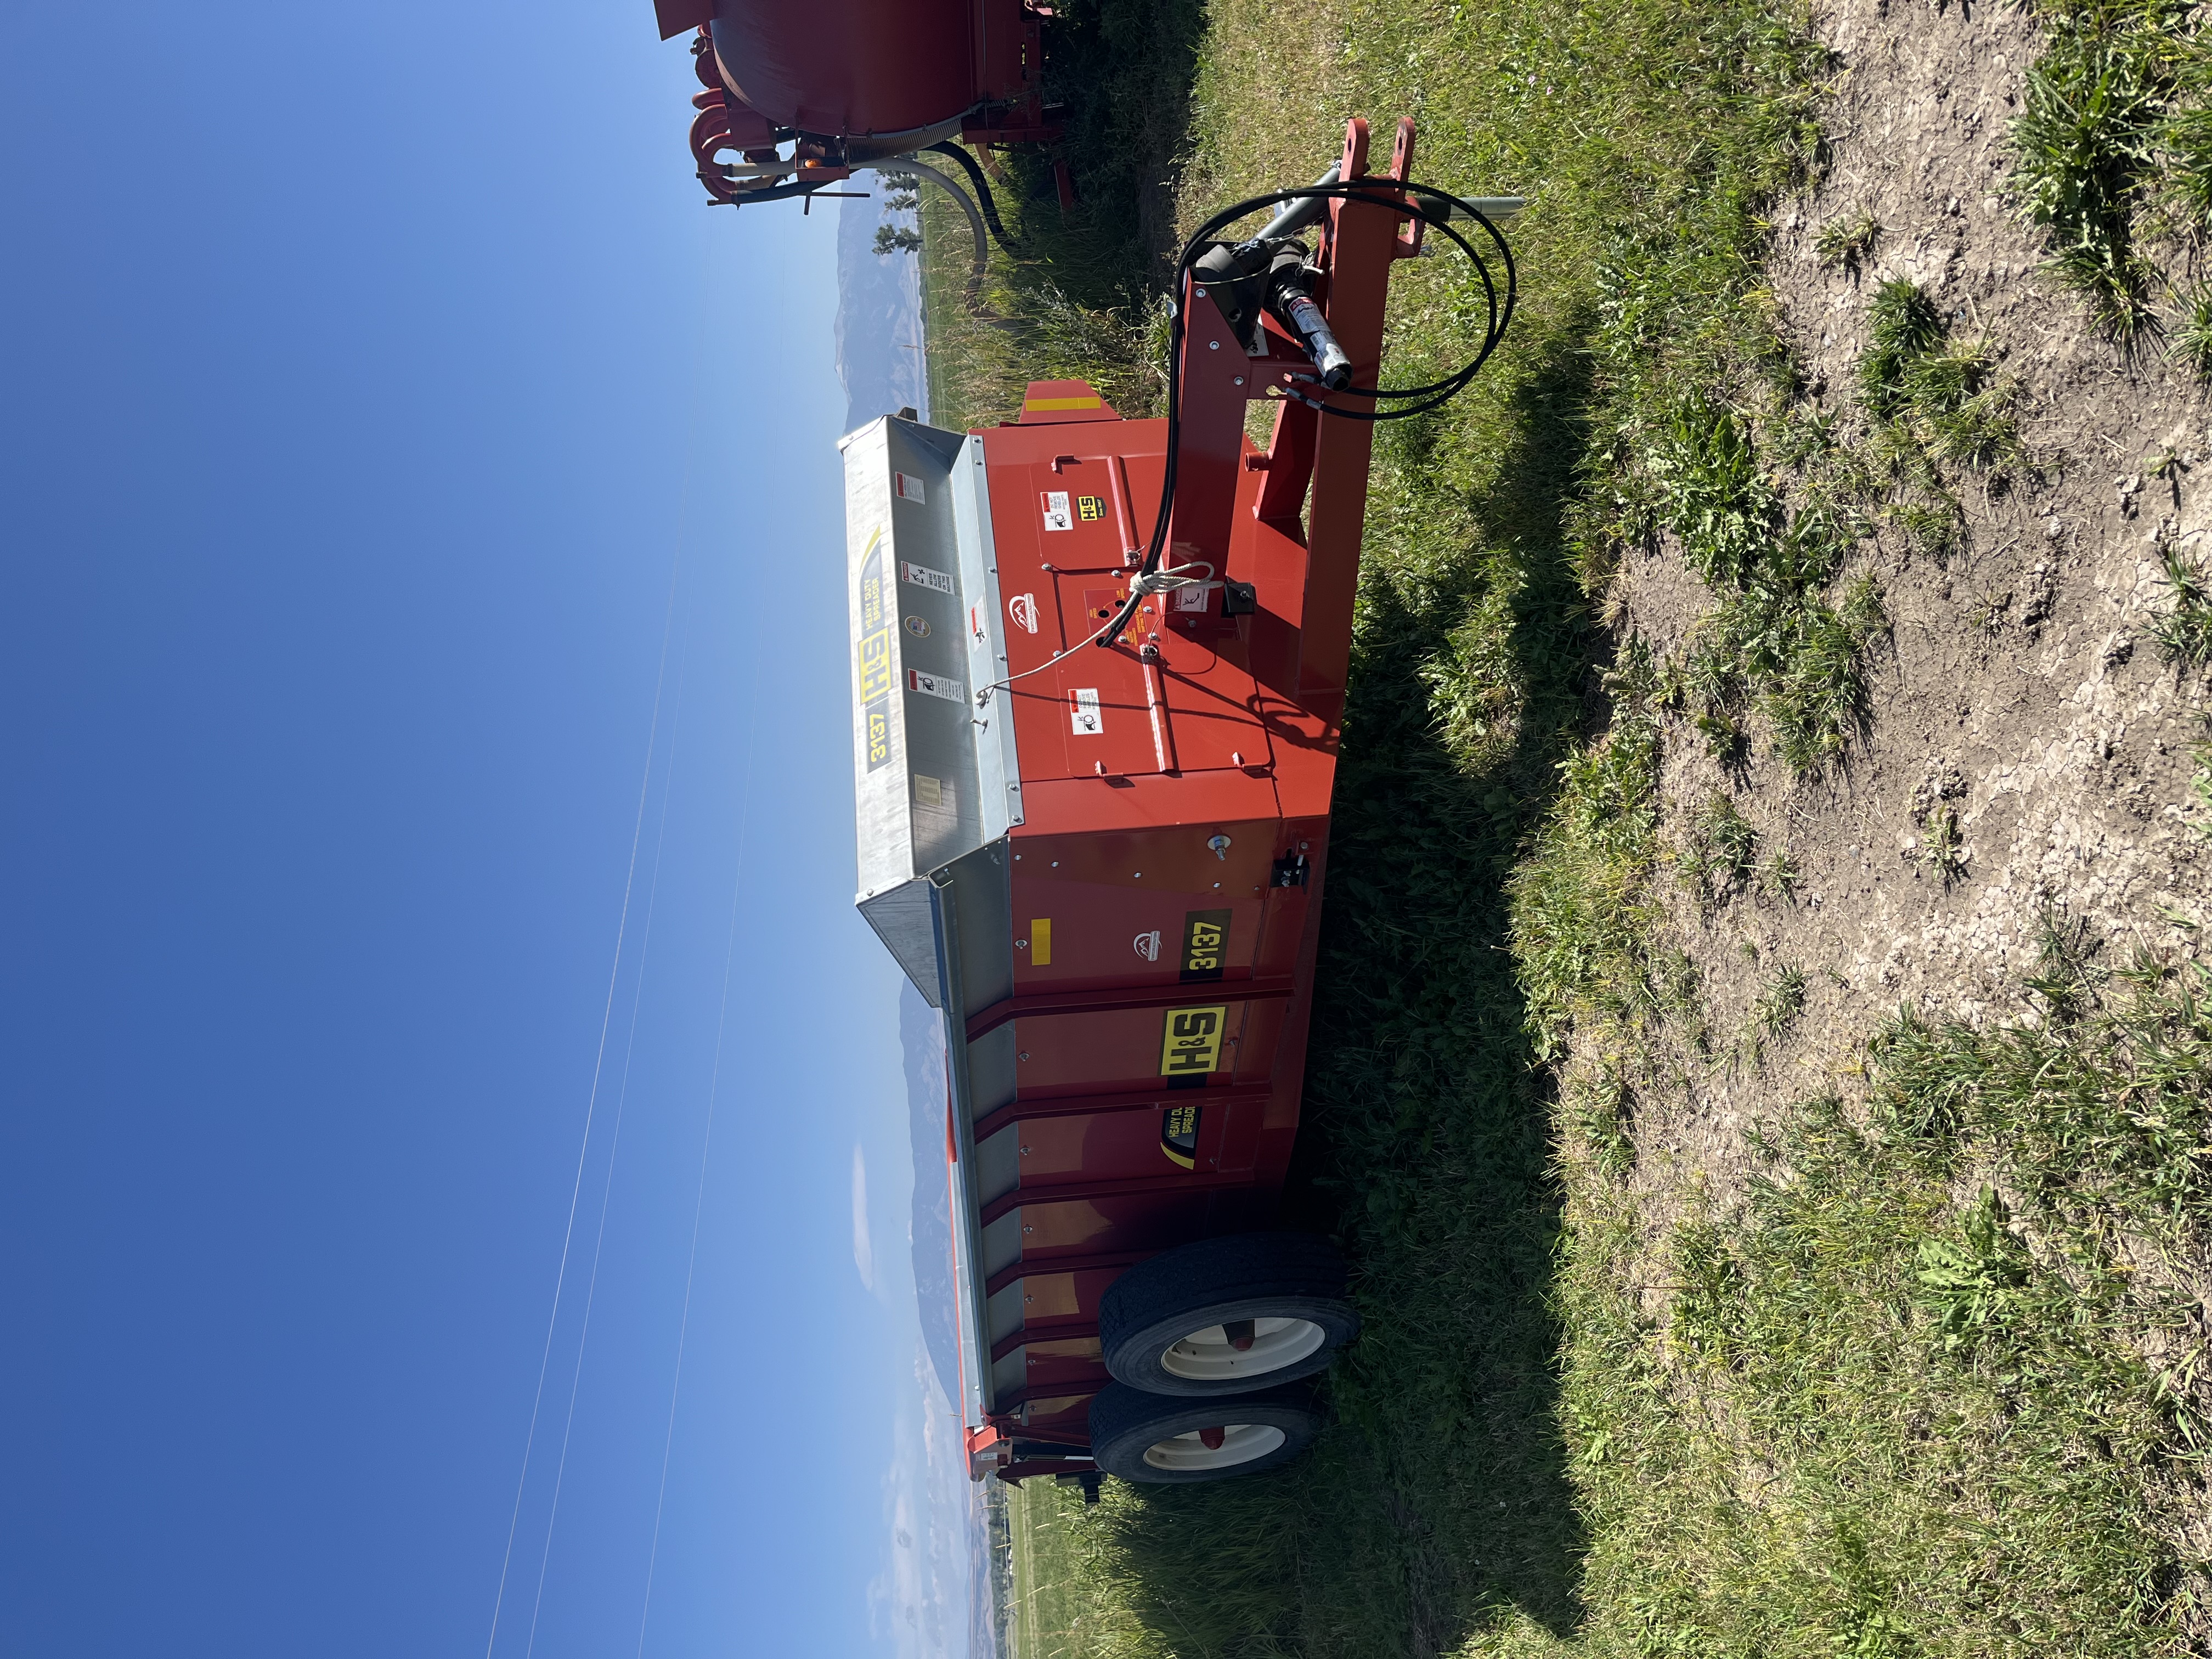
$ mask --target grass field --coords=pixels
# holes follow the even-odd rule
[[[1205,14],[1195,0],[1095,0],[1060,11],[1048,94],[1074,99],[1069,155],[1079,202],[1073,214],[1060,210],[1048,165],[1024,153],[994,159],[993,192],[1013,247],[994,246],[981,293],[970,292],[974,239],[961,212],[933,188],[922,195],[924,295],[932,402],[939,424],[957,428],[1012,417],[1030,378],[1088,378],[1125,416],[1151,415],[1164,391],[1164,331],[1157,298],[1163,275],[1159,249],[1171,239],[1176,201],[1165,180],[1188,142],[1189,93]]]
[[[1309,1458],[1275,1475],[1200,1488],[1109,1487],[1100,1505],[1032,1483],[1015,1500],[1022,1655],[1164,1659],[1479,1655],[2143,1655],[2190,1652],[2205,1581],[2174,1541],[2203,1490],[2203,1348],[2192,1313],[2207,1234],[2208,988],[2053,929],[2014,1030],[1894,1024],[1866,1049],[1863,1100],[1773,1101],[1747,1195],[1726,1202],[1636,1180],[1629,1125],[1682,1048],[1729,1064],[1702,1029],[1693,972],[1651,947],[1658,883],[1789,884],[1789,872],[1713,806],[1681,845],[1662,835],[1656,787],[1669,729],[1746,764],[1747,733],[1803,774],[1845,763],[1865,721],[1863,657],[1886,627],[1879,591],[1844,573],[1869,522],[1922,526],[1936,552],[1963,482],[2008,464],[2007,407],[1972,356],[1898,291],[1848,431],[1810,420],[1759,267],[1771,209],[1818,167],[1824,61],[1799,18],[1748,3],[1223,0],[1160,25],[1188,71],[1092,8],[1072,10],[1097,74],[1151,52],[1127,118],[1182,155],[1178,214],[1317,173],[1353,112],[1422,121],[1418,177],[1474,193],[1520,192],[1523,308],[1508,347],[1474,390],[1440,415],[1383,429],[1377,447],[1300,1166],[1297,1216],[1345,1241],[1367,1328],[1329,1379],[1336,1422]],[[929,219],[933,391],[944,423],[997,417],[1030,374],[1086,374],[1131,414],[1152,395],[1154,295],[1098,273],[1155,270],[1159,226],[1049,223],[1031,199],[1019,206],[1033,264],[995,261],[988,302],[1019,334],[965,317],[942,217]],[[1663,538],[1707,579],[1717,607],[1680,650],[1620,636],[1605,613],[1615,561]],[[1452,364],[1468,350],[1473,287],[1437,259],[1401,269],[1389,346],[1396,379]],[[1784,1029],[1804,994],[1778,972],[1760,1018]]]

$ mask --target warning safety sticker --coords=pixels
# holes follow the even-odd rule
[[[907,675],[908,690],[957,703],[965,700],[964,689],[959,680],[910,669]]]
[[[1103,721],[1098,690],[1095,688],[1074,690],[1072,693],[1071,720],[1073,735],[1103,735]]]
[[[1070,506],[1070,496],[1067,491],[1050,491],[1042,494],[1044,528],[1049,532],[1063,532],[1072,530],[1073,524]]]
[[[899,568],[901,580],[946,594],[951,594],[955,591],[953,580],[950,574],[907,562],[901,562]]]
[[[896,495],[901,499],[921,504],[925,503],[925,490],[923,482],[919,478],[897,471],[895,475]]]

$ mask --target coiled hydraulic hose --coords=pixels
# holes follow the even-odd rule
[[[1182,250],[1176,266],[1169,332],[1169,378],[1165,468],[1158,520],[1128,595],[1112,621],[1092,637],[1094,645],[1109,649],[1141,603],[1146,578],[1156,576],[1167,543],[1176,481],[1180,418],[1180,358],[1187,319],[1180,299],[1191,271],[1222,229],[1261,208],[1288,204],[1260,234],[1264,238],[1291,234],[1319,219],[1330,199],[1371,203],[1440,230],[1465,254],[1483,282],[1489,321],[1480,351],[1457,372],[1426,385],[1409,387],[1344,388],[1333,395],[1409,404],[1401,408],[1346,409],[1309,397],[1300,399],[1328,416],[1373,422],[1407,418],[1435,410],[1467,387],[1498,346],[1511,319],[1516,296],[1516,273],[1509,245],[1491,218],[1463,198],[1417,182],[1371,179],[1338,183],[1334,168],[1316,183],[1256,196],[1224,209],[1201,225]],[[1503,293],[1480,252],[1450,225],[1455,214],[1478,222],[1493,244],[1503,265]],[[1414,199],[1393,199],[1399,194],[1442,205],[1440,213]]]

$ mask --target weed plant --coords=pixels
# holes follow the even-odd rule
[[[1680,880],[1696,894],[1701,904],[1709,906],[1749,884],[1755,865],[1759,844],[1758,831],[1741,813],[1729,796],[1716,792],[1689,814],[1686,839],[1675,856],[1676,869]]]
[[[2201,380],[2212,380],[2212,284],[2197,283],[2181,295],[2181,316],[2171,338],[2171,352]]]
[[[1936,500],[1906,500],[1892,503],[1883,508],[1883,515],[1899,530],[1914,550],[1939,565],[1946,563],[1962,550],[1964,536],[1959,506],[1947,493]]]
[[[2157,182],[2162,132],[2168,129],[2182,77],[2182,43],[2193,9],[2191,0],[2075,0],[2043,9],[2045,47],[2026,76],[2021,114],[2013,121],[2014,182],[2029,220],[2046,233],[2050,269],[2083,294],[2096,320],[2122,343],[2133,342],[2150,324],[2154,270],[2136,245],[2136,221]]]
[[[1815,239],[1815,251],[1823,266],[1856,276],[1879,241],[1882,228],[1869,211],[1862,210],[1856,217],[1835,219],[1824,225]]]
[[[1965,875],[1966,859],[1955,809],[1947,800],[1938,799],[1933,803],[1922,818],[1917,852],[1920,861],[1948,890]]]
[[[1788,902],[1794,902],[1796,891],[1802,878],[1802,871],[1794,856],[1785,848],[1776,849],[1759,867],[1760,885],[1771,896]]]
[[[2200,562],[2169,544],[2160,550],[2164,570],[2173,600],[2155,624],[2156,635],[2166,659],[2188,672],[2212,667],[2212,584]]]
[[[1778,1036],[1792,1027],[1806,1006],[1808,981],[1802,970],[1793,966],[1784,966],[1761,987],[1753,1010],[1753,1023],[1759,1031],[1768,1036]]]
[[[1862,404],[1877,425],[1875,453],[1894,476],[1916,483],[1939,501],[1900,503],[1893,514],[1923,549],[1955,542],[1957,509],[1942,486],[1936,462],[1985,471],[2020,459],[2021,449],[2013,405],[2015,390],[1997,378],[1993,354],[1986,342],[1960,343],[1949,339],[1948,324],[1925,292],[1910,280],[1893,279],[1881,285],[1869,309],[1869,344],[1858,366]]]

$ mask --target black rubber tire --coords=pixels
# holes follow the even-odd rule
[[[1127,1481],[1149,1484],[1193,1484],[1241,1476],[1277,1468],[1301,1455],[1326,1421],[1308,1385],[1295,1384],[1228,1399],[1178,1399],[1148,1393],[1110,1382],[1093,1399],[1088,1419],[1096,1467]],[[1281,1430],[1282,1443],[1246,1461],[1212,1468],[1163,1468],[1147,1461],[1146,1453],[1164,1441],[1211,1426],[1258,1425]]]
[[[1344,1297],[1347,1272],[1341,1256],[1324,1237],[1300,1233],[1250,1233],[1209,1239],[1162,1253],[1128,1270],[1110,1285],[1101,1300],[1099,1329],[1104,1364],[1115,1380],[1146,1393],[1181,1397],[1236,1395],[1277,1386],[1325,1370],[1334,1351],[1358,1335],[1359,1318]],[[1169,1348],[1189,1334],[1227,1321],[1291,1317],[1320,1326],[1324,1339],[1316,1351],[1288,1363],[1246,1375],[1206,1378],[1175,1375],[1163,1362]]]

